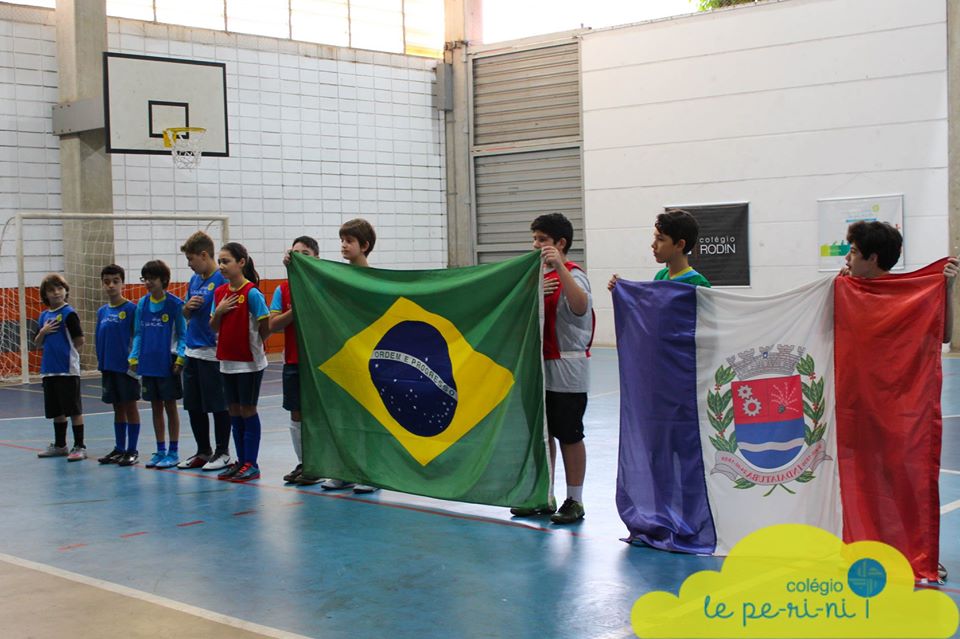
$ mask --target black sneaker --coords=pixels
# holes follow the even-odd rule
[[[119,463],[125,453],[116,448],[114,448],[111,452],[106,455],[97,459],[100,464],[115,464]]]
[[[301,486],[309,486],[319,484],[326,481],[326,479],[321,477],[316,477],[300,473],[302,474],[297,478],[296,483]]]
[[[554,497],[550,496],[547,507],[514,507],[510,509],[511,515],[515,517],[531,517],[545,515],[551,515],[557,511],[556,501]]]
[[[942,563],[938,563],[938,580],[941,584],[946,582],[948,575],[948,571]]]
[[[139,453],[135,450],[123,452],[122,457],[118,461],[118,466],[131,466],[137,464],[139,460]]]
[[[292,471],[283,476],[283,481],[286,483],[296,483],[302,474],[302,464],[298,464]]]
[[[218,480],[230,480],[239,473],[244,464],[240,461],[236,461],[227,468],[227,469],[217,475]]]
[[[584,518],[584,509],[581,503],[573,499],[568,497],[563,503],[557,512],[551,516],[551,522],[558,524],[567,524],[576,522]]]

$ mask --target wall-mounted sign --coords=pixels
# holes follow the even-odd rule
[[[823,199],[818,200],[819,226],[819,271],[838,271],[845,263],[845,257],[849,252],[850,246],[846,239],[848,226],[855,221],[881,221],[888,222],[903,233],[903,194],[867,197]],[[901,258],[892,270],[902,270],[906,261],[902,253]]]
[[[690,258],[690,264],[707,278],[713,286],[750,286],[749,239],[748,229],[749,209],[748,202],[719,204],[671,206],[667,208],[679,208],[690,212],[699,222],[699,238]]]

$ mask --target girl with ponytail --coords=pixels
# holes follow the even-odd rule
[[[264,342],[269,335],[269,312],[263,295],[256,286],[259,282],[259,276],[245,247],[235,241],[222,246],[218,256],[219,268],[227,282],[215,289],[210,325],[213,331],[218,332],[217,349],[237,456],[237,461],[219,475],[219,479],[241,483],[260,478],[257,460],[260,442],[261,428],[257,407],[263,372],[267,365]]]

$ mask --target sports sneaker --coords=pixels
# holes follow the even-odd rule
[[[158,469],[165,469],[172,468],[178,465],[180,460],[177,452],[168,452],[163,458],[154,465]]]
[[[135,449],[130,451],[126,451],[122,453],[122,456],[118,462],[118,466],[126,467],[128,466],[132,466],[138,463],[139,459],[139,453]]]
[[[302,473],[302,464],[298,464],[292,471],[288,473],[283,476],[283,481],[286,483],[297,483],[297,480],[301,477]]]
[[[557,508],[555,499],[552,495],[549,499],[547,507],[537,507],[533,508],[527,507],[516,507],[509,509],[512,516],[519,517],[530,517],[542,515],[550,515],[556,512]]]
[[[325,490],[336,490],[345,489],[353,487],[353,483],[343,481],[343,480],[330,478],[332,479],[327,479],[321,483],[321,487]]]
[[[243,465],[240,461],[235,461],[228,467],[217,475],[218,480],[231,480],[240,470]]]
[[[160,462],[164,460],[166,456],[166,452],[156,451],[158,452],[153,453],[149,461],[145,465],[146,468],[155,468]]]
[[[948,575],[948,571],[942,563],[938,563],[938,580],[941,584],[946,582]]]
[[[568,497],[563,503],[557,512],[551,516],[552,523],[563,524],[574,523],[584,518],[584,509],[581,503],[573,499]]]
[[[178,469],[193,469],[202,468],[209,460],[211,456],[198,453],[176,464]]]
[[[111,452],[106,455],[97,459],[100,464],[117,464],[122,459],[124,452],[116,448],[114,448]]]
[[[297,484],[301,486],[309,486],[323,483],[329,480],[325,478],[312,476],[311,475],[301,474],[296,481]]]
[[[228,452],[215,452],[213,456],[202,466],[202,471],[215,471],[225,469],[233,462]]]
[[[235,483],[244,483],[253,480],[259,479],[261,475],[259,467],[250,463],[244,463],[242,466],[234,476],[228,480]]]
[[[85,446],[74,446],[70,451],[67,457],[67,461],[71,462],[83,460],[87,459],[87,454]]]
[[[56,446],[55,443],[50,443],[45,449],[38,452],[38,458],[59,457],[68,456],[69,452],[68,448],[65,446]]]
[[[374,486],[359,484],[353,485],[353,492],[356,494],[367,494],[372,493],[380,489]]]

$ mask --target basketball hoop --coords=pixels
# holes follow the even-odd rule
[[[202,140],[207,129],[200,127],[172,127],[164,130],[163,134],[164,148],[171,148],[175,168],[190,169],[196,168],[200,162],[202,154]]]

